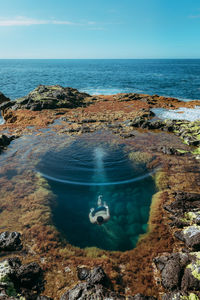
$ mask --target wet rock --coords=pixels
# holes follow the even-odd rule
[[[182,241],[185,242],[186,246],[195,250],[200,250],[200,226],[196,225],[192,225],[185,228],[181,231],[177,231],[175,234],[175,238],[176,237]]]
[[[91,101],[89,101],[90,95],[85,93],[81,93],[77,90],[72,88],[65,88],[61,86],[57,85],[53,86],[40,85],[26,96],[22,98],[17,99],[15,104],[12,108],[13,110],[22,109],[28,109],[36,111],[44,109],[67,108],[73,108],[81,106],[84,106]]]
[[[3,251],[14,251],[21,250],[22,248],[21,240],[21,236],[20,233],[16,232],[4,232],[0,234],[0,250]]]

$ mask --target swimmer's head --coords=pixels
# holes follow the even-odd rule
[[[98,225],[102,225],[104,221],[103,217],[102,216],[98,216],[97,219],[97,221]]]

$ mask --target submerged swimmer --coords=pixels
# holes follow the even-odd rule
[[[96,224],[101,225],[107,222],[110,218],[109,208],[105,201],[103,204],[102,201],[102,195],[101,195],[98,197],[97,206],[95,209],[93,208],[90,209],[89,217],[90,221],[92,224]]]

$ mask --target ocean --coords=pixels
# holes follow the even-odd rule
[[[85,60],[57,60],[53,59],[29,60],[0,60],[0,91],[12,99],[24,96],[40,84],[53,85],[58,84],[67,87],[72,87],[90,94],[110,94],[131,92],[142,93],[155,94],[174,97],[187,101],[195,99],[200,99],[200,59],[110,59],[106,60],[102,59]]]

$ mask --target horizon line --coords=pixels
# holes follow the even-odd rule
[[[178,58],[174,57],[172,58],[0,58],[0,60],[199,60],[200,58],[200,57],[190,58],[192,57]]]

